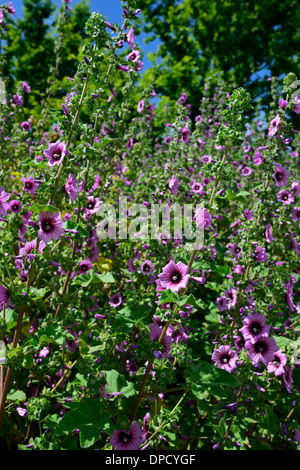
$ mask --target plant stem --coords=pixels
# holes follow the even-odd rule
[[[184,394],[177,403],[170,413],[168,417],[169,418],[165,420],[147,440],[146,442],[142,444],[142,447],[146,445],[160,430],[161,429],[168,423],[170,417],[174,414],[177,409],[181,404],[184,400],[190,391],[191,387],[190,385],[186,390]]]

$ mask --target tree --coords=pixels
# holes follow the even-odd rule
[[[64,87],[56,85],[66,77],[72,77],[77,70],[79,52],[84,36],[84,26],[90,14],[90,8],[85,1],[77,4],[72,11],[67,9],[67,5],[63,2],[59,12],[55,13],[55,8],[51,0],[24,0],[23,7],[23,17],[15,20],[10,19],[7,26],[7,41],[5,57],[4,75],[6,80],[8,92],[15,91],[18,82],[27,81],[34,93],[23,98],[31,101],[32,107],[40,104],[49,91],[49,75],[54,75],[56,80],[55,93],[61,97]]]
[[[157,91],[163,95],[178,98],[184,89],[188,94],[190,103],[198,109],[206,81],[215,83],[220,77],[238,87],[243,86],[254,96],[263,96],[269,93],[268,81],[261,78],[268,76],[280,76],[290,72],[299,73],[299,63],[300,37],[299,33],[300,15],[300,5],[298,1],[282,0],[263,0],[259,2],[234,0],[184,0],[179,2],[172,0],[140,0],[139,5],[142,11],[142,31],[149,34],[149,39],[159,38],[161,43],[156,53],[151,55],[153,66],[147,71],[145,79],[154,78]]]

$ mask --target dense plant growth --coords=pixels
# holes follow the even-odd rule
[[[2,340],[0,425],[1,429],[1,449],[100,449],[104,450],[297,449],[300,439],[298,398],[299,390],[300,239],[299,234],[300,215],[299,134],[292,124],[300,109],[295,92],[296,75],[288,72],[282,81],[273,76],[267,83],[270,97],[269,108],[264,112],[245,89],[220,80],[217,86],[206,83],[196,111],[186,90],[175,96],[176,106],[155,112],[158,98],[152,82],[141,88],[138,82],[143,69],[142,54],[134,31],[141,11],[130,1],[123,1],[123,25],[111,24],[98,13],[92,13],[85,25],[84,39],[75,76],[64,76],[64,30],[72,13],[68,1],[64,1],[60,12],[51,80],[39,100],[28,78],[19,81],[15,89],[5,88],[5,74],[1,80],[0,127],[0,245],[1,267],[0,292],[0,327]],[[8,41],[7,26],[14,9],[11,3],[0,8],[0,36]],[[199,233],[202,242],[192,243]]]

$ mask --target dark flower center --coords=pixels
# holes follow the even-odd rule
[[[145,272],[149,272],[150,270],[150,266],[147,264],[145,264],[143,268]]]
[[[32,183],[30,182],[26,182],[25,185],[26,190],[27,189],[31,189],[32,187]]]
[[[284,194],[282,197],[282,200],[286,201],[288,199],[288,195]]]
[[[14,204],[12,207],[13,210],[16,211],[20,208],[19,207],[17,204]]]
[[[278,367],[280,364],[280,359],[276,357],[275,358],[273,361],[273,364]]]
[[[130,434],[125,431],[121,431],[119,434],[119,438],[121,442],[125,444],[129,442],[130,440],[130,436],[131,438]]]
[[[172,282],[177,283],[179,283],[180,282],[182,278],[181,273],[177,272],[178,273],[175,273],[171,276]]]
[[[279,173],[279,172],[275,174],[275,177],[277,181],[281,181],[283,177],[282,173]]]
[[[53,159],[57,161],[61,158],[61,152],[59,149],[57,152],[53,154]]]
[[[195,190],[199,190],[199,186],[197,185],[195,185],[194,188]]]
[[[244,346],[245,342],[244,340],[239,340],[238,343],[237,343],[240,348],[242,348]]]
[[[51,232],[53,228],[53,226],[52,222],[48,220],[44,220],[41,225],[42,225],[42,230],[47,233]]]
[[[256,353],[265,353],[267,351],[267,347],[266,343],[262,342],[258,342],[256,343],[254,348]]]
[[[259,323],[253,323],[253,324],[250,329],[251,329],[252,333],[256,335],[260,333],[261,331],[261,327]]]
[[[87,271],[88,268],[87,265],[81,265],[81,270],[83,271]]]
[[[224,365],[225,364],[229,363],[230,359],[230,356],[228,355],[224,355],[221,357],[221,361]]]
[[[238,247],[236,247],[235,250],[236,253],[238,253],[242,250]]]
[[[88,201],[87,208],[89,209],[93,209],[95,205],[96,204],[92,201],[90,201],[89,203]]]

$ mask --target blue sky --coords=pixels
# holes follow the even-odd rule
[[[122,5],[120,0],[88,0],[92,11],[98,12],[105,16],[109,22],[121,24],[122,20]],[[140,36],[139,39],[139,44],[145,54],[143,59],[144,65],[143,71],[150,65],[150,63],[147,58],[147,53],[152,51],[156,49],[159,43],[158,39],[152,43],[145,45],[142,38],[146,36]],[[23,0],[12,0],[14,9],[15,8],[17,17],[22,17],[22,10]],[[52,3],[58,7],[60,6],[61,2],[60,0],[52,0]],[[70,7],[74,6],[81,1],[79,0],[71,0]],[[4,3],[8,3],[8,1]]]
[[[105,16],[106,16],[113,22],[119,23],[122,19],[121,14],[122,16],[122,9],[120,0],[90,0],[91,10],[99,12]],[[13,5],[16,11],[16,16],[22,16],[22,10],[23,0],[13,0]],[[78,0],[72,0],[70,6],[75,5],[80,2]],[[59,6],[61,1],[55,1],[53,0],[53,4]]]

